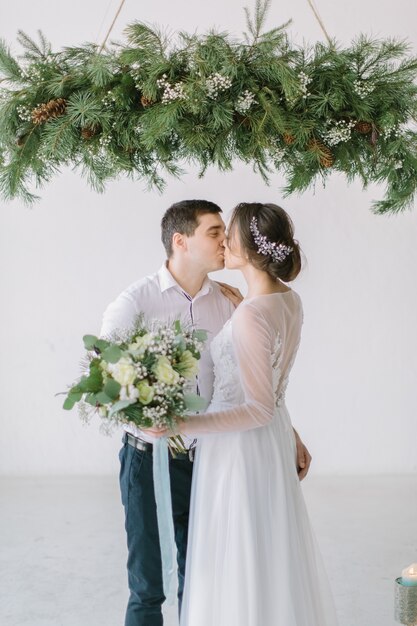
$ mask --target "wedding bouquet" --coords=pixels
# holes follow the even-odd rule
[[[184,327],[178,319],[169,326],[155,321],[146,325],[142,314],[132,330],[122,335],[114,335],[111,340],[86,335],[82,338],[87,351],[86,372],[67,392],[63,408],[69,410],[78,404],[81,416],[87,420],[97,413],[108,425],[131,422],[141,429],[157,426],[175,427],[175,416],[186,416],[187,411],[198,411],[205,407],[205,401],[190,390],[197,373],[201,350],[207,337],[206,331]],[[169,444],[172,450],[181,451],[184,447],[180,437],[170,437]]]

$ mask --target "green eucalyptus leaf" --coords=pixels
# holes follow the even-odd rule
[[[117,363],[120,359],[122,356],[122,351],[118,346],[112,345],[111,346],[105,349],[101,355],[103,359],[104,360],[109,363]]]
[[[90,350],[92,350],[98,340],[97,336],[91,335],[84,335],[83,338],[84,345],[85,349]]]
[[[102,352],[108,348],[111,345],[110,342],[102,339],[98,339],[95,343],[95,347],[101,352]]]
[[[92,393],[87,393],[85,397],[85,402],[93,406],[96,406],[97,401],[96,394]]]
[[[97,403],[102,404],[108,404],[112,402],[112,398],[109,397],[104,391],[100,391],[100,392],[96,394],[96,399]]]
[[[174,339],[174,345],[176,345],[181,352],[185,351],[186,347],[186,343],[184,338],[180,335],[177,335]]]
[[[65,400],[63,404],[63,409],[67,410],[71,410],[74,406],[76,401],[75,399],[69,396],[65,399]]]
[[[201,342],[205,342],[207,339],[208,334],[206,330],[200,329],[198,329],[193,331],[193,338]]]
[[[121,400],[117,402],[111,407],[111,408],[108,414],[108,418],[112,417],[115,413],[119,412],[124,409],[128,407],[136,402],[136,400]]]
[[[198,395],[193,393],[189,393],[184,395],[184,402],[186,407],[188,411],[194,411],[192,412],[198,411],[205,410],[207,406],[207,403],[205,399]]]
[[[83,394],[83,390],[78,390],[78,386],[73,386],[75,387],[71,388],[63,404],[63,408],[67,410],[71,410],[75,404],[77,402],[81,400]]]
[[[82,376],[82,377],[79,381],[76,386],[73,387],[71,391],[80,391],[85,392],[89,391],[88,384],[89,376]]]
[[[85,390],[86,391],[95,393],[101,390],[103,385],[103,376],[102,371],[99,367],[95,366],[90,369],[90,373],[86,380],[84,384]]]
[[[121,387],[121,386],[116,380],[112,379],[108,379],[105,384],[103,390],[105,394],[114,400],[118,398],[120,393]]]

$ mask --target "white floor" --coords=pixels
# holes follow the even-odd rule
[[[127,596],[125,566],[126,552],[122,509],[119,499],[117,478],[88,478],[43,478],[0,478],[0,624],[6,626],[122,626]],[[380,477],[310,477],[302,484],[313,523],[327,566],[340,618],[340,626],[394,626],[393,611],[393,594],[394,580],[405,566],[417,560],[417,476]],[[166,610],[166,626],[177,625],[175,606]]]

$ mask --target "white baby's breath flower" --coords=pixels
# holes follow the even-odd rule
[[[139,398],[139,389],[132,384],[130,385],[128,385],[128,395],[129,399],[135,400]]]
[[[311,94],[308,90],[308,86],[312,81],[311,77],[308,76],[305,72],[301,71],[298,76],[300,81],[300,89],[303,99],[305,99]]]
[[[246,113],[256,102],[255,95],[251,92],[249,90],[245,90],[242,94],[240,94],[237,100],[235,107],[236,111],[242,113]]]
[[[334,146],[342,142],[350,141],[349,140],[351,137],[351,132],[356,122],[352,120],[348,121],[342,120],[337,120],[332,122],[330,127],[324,134],[324,138],[329,146]]]
[[[362,98],[366,98],[365,97],[373,92],[375,88],[375,84],[371,81],[367,81],[358,79],[354,81],[354,92]]]
[[[130,384],[128,385],[122,386],[119,395],[119,399],[122,400],[135,400],[139,398],[139,391],[134,385]]]
[[[208,96],[213,99],[216,99],[220,93],[224,92],[232,86],[232,82],[230,78],[219,73],[214,73],[207,78],[205,83]]]
[[[163,89],[163,92],[161,100],[162,104],[167,104],[173,101],[178,100],[186,99],[186,95],[184,89],[185,86],[184,83],[180,82],[172,84],[168,82],[166,74],[164,74],[161,78],[157,80],[157,84],[159,88]]]
[[[31,121],[32,117],[32,113],[29,107],[24,105],[20,105],[16,107],[16,108],[19,118],[23,121]]]

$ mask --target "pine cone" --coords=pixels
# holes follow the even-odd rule
[[[245,115],[235,111],[234,114],[234,119],[235,123],[242,125],[245,127],[249,127],[250,125],[250,119],[246,116]]]
[[[366,121],[359,121],[354,125],[354,130],[361,134],[365,134],[363,135],[369,134],[372,130],[372,124]]]
[[[319,140],[314,138],[308,142],[307,147],[309,151],[317,153],[319,156],[319,160],[322,167],[328,168],[332,166],[334,162],[334,157],[332,152],[328,146],[327,146]]]
[[[26,142],[27,136],[27,132],[25,131],[19,131],[16,135],[16,140],[15,138],[16,144],[19,148],[20,148],[24,146]]]
[[[140,100],[143,107],[145,108],[153,104],[153,101],[145,96],[143,95],[142,95]]]
[[[288,133],[284,133],[283,135],[283,139],[284,143],[288,145],[292,145],[295,141],[295,138],[292,134]]]
[[[54,99],[42,104],[35,108],[32,112],[32,120],[34,124],[39,125],[49,120],[49,119],[59,117],[65,113],[67,104],[66,100],[62,98],[57,98],[59,99]]]
[[[94,126],[88,126],[81,129],[81,135],[83,139],[88,140],[94,137],[98,133],[99,129],[100,128],[96,125],[92,125]]]

